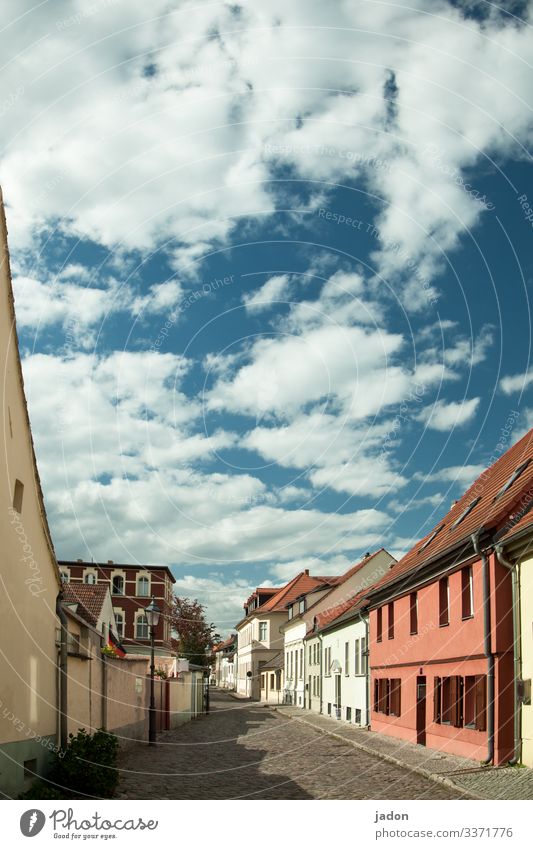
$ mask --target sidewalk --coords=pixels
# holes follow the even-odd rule
[[[329,735],[334,736],[380,758],[418,773],[434,781],[462,791],[473,799],[533,799],[533,770],[528,768],[506,767],[480,767],[479,762],[440,752],[384,735],[358,728],[345,722],[290,706],[269,706],[283,715],[308,725]]]

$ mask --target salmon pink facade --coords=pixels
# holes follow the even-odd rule
[[[491,554],[487,563],[491,586],[498,591],[491,593],[490,653],[486,654],[483,574],[482,559],[473,559],[443,576],[384,603],[370,613],[372,729],[435,749],[481,761],[489,755],[487,703],[490,674],[494,674],[494,763],[506,763],[513,755],[513,662],[510,576]]]
[[[516,637],[517,609],[513,594],[513,567],[502,558],[499,542],[508,527],[515,527],[532,504],[523,495],[533,490],[533,429],[487,469],[426,537],[419,541],[390,571],[367,592],[370,627],[369,654],[372,730],[448,753],[498,765],[519,760],[517,720],[520,688],[516,673],[519,649]]]

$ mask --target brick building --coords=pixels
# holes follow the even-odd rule
[[[124,648],[128,654],[148,654],[150,650],[150,634],[144,611],[153,596],[162,612],[155,634],[155,650],[158,655],[172,655],[170,617],[174,578],[169,568],[164,566],[117,564],[112,561],[105,563],[84,562],[82,559],[73,561],[58,561],[63,581],[74,583],[81,582],[91,585],[104,583],[110,588],[118,635]]]

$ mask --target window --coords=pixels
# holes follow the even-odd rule
[[[298,651],[296,651],[294,652],[295,658],[295,666],[294,668],[295,670],[294,677],[296,681],[298,678]]]
[[[454,522],[451,527],[452,529],[458,527],[462,522],[469,514],[479,502],[481,497],[479,496],[471,502]]]
[[[291,605],[288,610],[288,618],[290,621],[293,617],[293,606]]]
[[[331,703],[328,703],[327,706],[327,713],[330,717],[331,715],[331,707],[332,707]]]
[[[68,583],[70,578],[68,571],[61,571],[60,576],[61,574],[61,581],[64,583]]]
[[[308,652],[308,659],[309,665],[312,665],[312,647],[313,646],[309,645]]]
[[[368,671],[368,659],[366,643],[366,636],[361,639],[361,674],[366,675]]]
[[[462,619],[466,619],[473,616],[473,576],[472,567],[468,566],[461,570],[461,592],[462,614]]]
[[[383,678],[374,680],[374,711],[388,715],[401,716],[401,679],[389,679]]]
[[[299,676],[301,680],[303,678],[304,670],[304,663],[303,648],[301,648],[300,651],[300,674]]]
[[[117,595],[123,595],[124,591],[124,580],[123,576],[119,575],[114,575],[112,582],[112,594]]]
[[[476,730],[482,731],[486,730],[486,676],[482,675],[476,676],[467,676],[464,680],[464,723],[465,727],[472,728]]]
[[[361,709],[357,709],[356,707],[355,712],[355,724],[357,725],[361,725],[361,717],[362,719],[361,713]]]
[[[117,629],[117,636],[122,639],[124,635],[124,618],[123,614],[115,611],[115,617]]]
[[[314,664],[316,665],[318,662],[318,643],[315,643],[313,649],[313,656]]]
[[[518,466],[515,470],[511,476],[500,490],[499,490],[494,499],[494,501],[501,497],[514,483],[528,466],[532,460],[528,459]]]
[[[274,673],[270,673],[270,689],[275,689],[275,675]]]
[[[441,723],[451,725],[455,727],[461,727],[462,723],[462,679],[458,676],[442,677],[441,684],[441,706],[440,711],[441,719]]]
[[[147,619],[145,615],[142,614],[138,616],[136,623],[136,639],[148,639],[149,635],[149,628]]]
[[[306,606],[305,599],[301,599],[299,603],[299,613],[301,613],[305,612]]]
[[[84,574],[84,583],[85,583],[89,585],[95,585],[96,583],[96,577],[95,573],[91,572]]]
[[[350,646],[349,642],[345,642],[345,658],[344,662],[345,668],[344,673],[345,671],[345,675],[349,675],[349,658]]]
[[[382,619],[383,619],[382,612],[383,614],[382,608],[377,608],[377,642],[382,642],[382,628],[383,624]]]
[[[346,720],[349,722],[351,722],[352,712],[351,707],[346,707]]]
[[[354,669],[354,675],[360,675],[360,640],[356,638],[355,642]]]
[[[419,554],[420,553],[429,546],[432,541],[433,541],[443,528],[444,524],[439,525],[433,532],[423,544],[419,550]]]
[[[449,580],[447,576],[439,580],[439,627],[447,626],[449,623]]]
[[[22,511],[22,507],[24,487],[23,483],[16,478],[15,483],[13,499],[13,508],[19,515]]]
[[[266,678],[265,674],[262,674],[261,677],[261,689],[264,690],[265,690],[266,686],[266,683],[265,678]]]
[[[150,585],[149,578],[145,576],[139,576],[137,580],[137,595],[143,597],[148,597],[150,593]]]
[[[394,639],[394,603],[392,602],[387,605],[388,609],[388,640]]]
[[[259,622],[259,641],[266,641],[267,639],[267,622]]]
[[[331,675],[331,647],[327,647],[329,648],[324,649],[324,673],[327,677]]]
[[[418,634],[418,599],[417,592],[410,593],[410,634]]]

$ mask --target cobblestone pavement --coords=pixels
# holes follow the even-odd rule
[[[130,799],[379,799],[464,799],[462,791],[437,784],[423,776],[369,754],[320,730],[296,721],[272,709],[253,703],[236,701],[229,694],[216,692],[212,695],[211,714],[159,735],[156,749],[140,743],[121,754],[119,765],[121,776],[118,797]]]
[[[481,767],[479,762],[443,753],[382,734],[373,733],[346,723],[294,707],[283,706],[277,709],[283,716],[292,718],[307,727],[334,735],[335,739],[341,739],[363,750],[419,771],[435,780],[444,780],[476,798],[489,799],[533,799],[533,769],[510,767]]]

